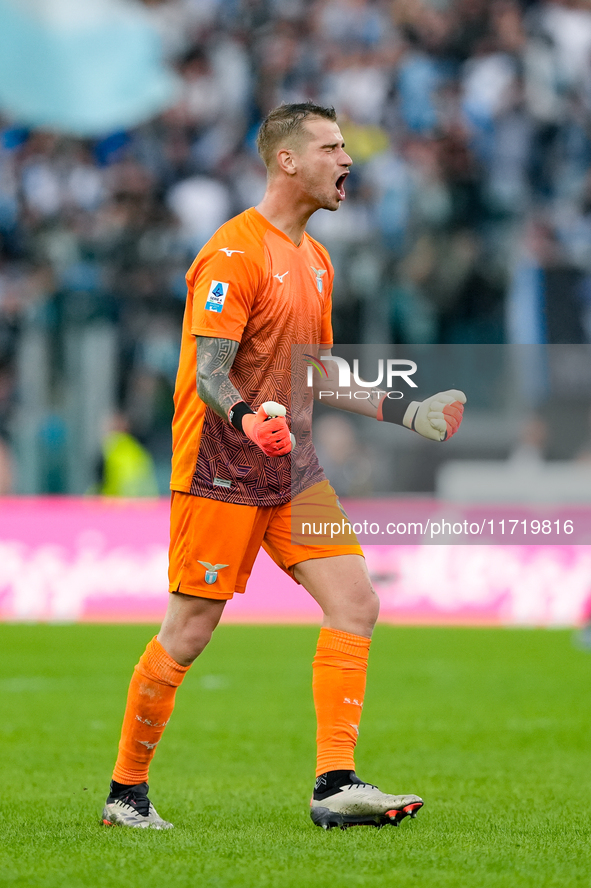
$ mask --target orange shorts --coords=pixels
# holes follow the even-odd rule
[[[289,503],[277,506],[261,507],[226,503],[177,491],[171,493],[171,539],[169,553],[169,591],[216,599],[231,599],[234,592],[243,593],[260,547],[264,548],[277,565],[293,577],[292,568],[298,563],[311,559],[352,553],[362,555],[362,550],[353,532],[347,532],[347,518],[334,491],[325,480],[305,491]],[[319,534],[320,522],[327,533]]]

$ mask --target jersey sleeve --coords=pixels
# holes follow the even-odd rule
[[[260,257],[253,254],[253,249],[244,244],[244,250],[230,250],[218,247],[214,241],[204,249],[187,277],[188,286],[193,289],[191,333],[195,335],[227,339],[239,342],[249,318],[254,300],[263,280],[264,270]]]

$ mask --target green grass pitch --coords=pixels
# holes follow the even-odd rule
[[[312,627],[222,625],[178,693],[177,708],[151,769],[151,795],[160,813],[177,825],[170,832],[134,831],[100,826],[100,815],[112,767],[130,672],[153,630],[149,626],[0,626],[0,885],[80,888],[189,886],[229,888],[341,888],[422,885],[431,888],[498,888],[590,886],[591,874],[591,654],[576,647],[569,631],[378,627],[370,661],[370,675],[357,758],[359,775],[392,792],[417,792],[427,801],[416,820],[378,830],[366,827],[324,833],[307,816],[314,761],[314,717],[309,678],[317,631]]]

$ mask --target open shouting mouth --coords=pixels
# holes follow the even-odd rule
[[[345,200],[346,196],[344,184],[347,177],[349,173],[346,172],[339,176],[336,182],[336,187],[339,198],[341,201]]]

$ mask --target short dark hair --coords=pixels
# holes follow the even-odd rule
[[[289,139],[294,140],[300,139],[306,134],[304,123],[308,118],[322,118],[332,121],[336,121],[336,112],[334,107],[324,107],[309,101],[303,103],[283,104],[272,110],[266,117],[261,125],[257,138],[257,147],[260,155],[268,169],[274,158],[275,152],[281,142]]]

